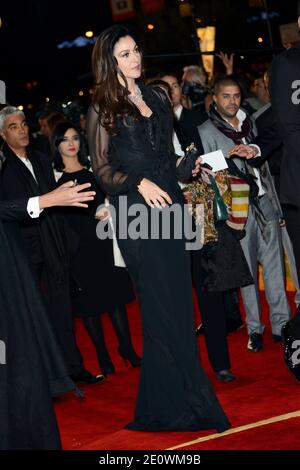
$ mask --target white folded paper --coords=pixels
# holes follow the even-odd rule
[[[226,160],[222,151],[221,150],[217,150],[209,153],[207,153],[201,156],[202,160],[201,164],[206,163],[212,167],[212,171],[215,172],[220,171],[224,169],[227,169],[228,167]]]

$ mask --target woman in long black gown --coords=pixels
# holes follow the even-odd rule
[[[182,236],[178,240],[173,232],[169,239],[119,238],[119,245],[127,266],[136,286],[141,310],[143,334],[143,353],[140,382],[134,420],[127,425],[127,429],[150,431],[185,431],[214,428],[221,432],[227,429],[230,425],[199,362],[194,329],[192,293],[189,254],[185,249],[185,240]],[[96,42],[93,53],[93,65],[96,81],[93,105],[88,112],[87,133],[94,172],[104,192],[109,194],[111,205],[115,207],[118,221],[120,196],[126,194],[128,207],[137,203],[150,214],[160,210],[162,217],[169,211],[165,203],[183,205],[182,195],[175,175],[185,179],[191,176],[195,162],[186,158],[178,159],[172,151],[172,127],[170,103],[163,91],[147,88],[135,81],[141,74],[141,55],[138,47],[127,27],[116,25],[103,32]]]
[[[0,450],[42,450],[61,449],[61,445],[51,395],[74,389],[74,384],[66,375],[63,359],[48,320],[45,308],[33,275],[28,264],[17,220],[29,218],[27,211],[27,200],[20,200],[9,202],[0,200],[0,242],[1,246],[0,259],[0,366]],[[64,187],[39,198],[41,209],[55,205],[76,204],[92,199],[87,194],[78,196],[77,191],[87,189],[89,185],[79,186],[70,192],[71,183],[67,183]],[[66,188],[68,193],[62,194]],[[68,200],[68,194],[72,196]]]
[[[90,183],[96,194],[95,199],[89,204],[89,208],[84,211],[74,207],[63,208],[64,214],[72,230],[77,234],[78,246],[71,259],[71,270],[78,286],[74,289],[71,297],[73,313],[76,316],[81,317],[96,349],[98,360],[102,373],[106,375],[114,372],[115,368],[108,351],[105,340],[100,313],[107,312],[118,338],[118,352],[125,361],[129,361],[133,367],[139,366],[141,360],[133,348],[125,304],[134,299],[134,294],[131,281],[125,268],[114,266],[113,244],[110,239],[102,240],[98,239],[96,232],[98,222],[95,217],[99,205],[104,204],[105,196],[97,184],[93,173],[89,171],[90,163],[87,157],[79,131],[69,122],[58,123],[51,136],[54,165],[55,169],[62,172],[57,184],[76,180],[78,184]]]

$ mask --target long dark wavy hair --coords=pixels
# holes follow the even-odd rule
[[[80,143],[78,155],[78,159],[80,164],[86,168],[90,168],[91,164],[88,158],[87,152],[87,148],[83,139],[82,135],[76,126],[72,122],[65,121],[57,124],[53,131],[51,135],[51,149],[54,167],[58,171],[63,171],[65,167],[61,154],[59,150],[59,146],[63,140],[66,133],[69,129],[74,129],[78,134],[80,138]]]
[[[104,30],[98,38],[95,44],[92,55],[92,67],[95,80],[95,88],[92,101],[95,107],[100,110],[99,115],[101,125],[109,130],[114,126],[115,122],[118,117],[124,118],[128,115],[138,119],[139,114],[138,110],[130,101],[128,97],[129,93],[127,81],[123,73],[119,70],[117,62],[113,52],[115,44],[122,38],[126,36],[132,37],[138,46],[138,43],[131,31],[125,25],[116,25]],[[125,82],[125,87],[121,85],[118,79],[118,73]]]

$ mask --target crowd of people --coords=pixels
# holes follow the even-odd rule
[[[24,113],[14,106],[6,106],[0,111],[1,159],[0,208],[2,253],[1,258],[0,339],[5,346],[5,360],[0,366],[0,449],[60,449],[61,445],[51,397],[73,390],[81,396],[78,384],[99,384],[116,371],[108,350],[101,318],[107,312],[118,339],[118,354],[133,367],[142,367],[134,417],[126,429],[145,431],[190,431],[204,429],[228,430],[230,423],[198,359],[197,333],[204,333],[210,363],[219,381],[229,382],[237,378],[231,370],[228,333],[243,325],[238,302],[239,290],[245,311],[249,353],[259,353],[264,346],[257,272],[261,263],[273,341],[282,344],[299,323],[298,308],[293,320],[285,289],[284,250],[287,254],[296,291],[295,302],[299,306],[300,244],[300,201],[296,182],[300,172],[298,136],[299,123],[298,100],[293,98],[299,65],[299,43],[276,57],[267,72],[253,81],[251,93],[245,90],[245,80],[234,71],[234,57],[220,53],[226,71],[209,82],[202,66],[185,67],[181,78],[173,71],[163,71],[153,79],[142,83],[142,54],[138,41],[126,26],[116,25],[102,32],[94,47],[92,61],[95,83],[92,102],[81,128],[58,112],[39,117],[40,133],[31,135]],[[186,249],[187,235],[178,236],[175,219],[170,218],[170,212],[186,203],[192,208],[191,225],[202,230],[202,243],[191,251]],[[94,345],[99,364],[99,376],[86,369],[74,335],[74,317],[80,317]],[[142,322],[143,351],[141,359],[133,347],[126,306],[137,296]],[[131,211],[123,214],[122,197],[126,197],[128,208],[138,206],[143,212],[148,230],[147,237],[131,237],[129,228],[134,218]],[[221,149],[228,167],[217,173],[202,163],[203,155]],[[113,238],[100,239],[96,229],[98,222],[113,225]],[[202,321],[201,327],[195,325],[192,292],[194,286]],[[225,203],[225,217],[216,216],[216,196]],[[153,237],[154,220],[159,220],[158,236]],[[163,224],[169,220],[168,238],[163,235]],[[116,245],[123,263],[116,261]]]

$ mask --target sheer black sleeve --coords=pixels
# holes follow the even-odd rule
[[[87,134],[88,142],[94,175],[105,194],[114,195],[122,194],[135,189],[143,177],[143,175],[135,172],[126,174],[119,170],[118,162],[109,155],[109,134],[101,124],[100,126],[99,115],[93,105],[89,109],[87,116]]]

